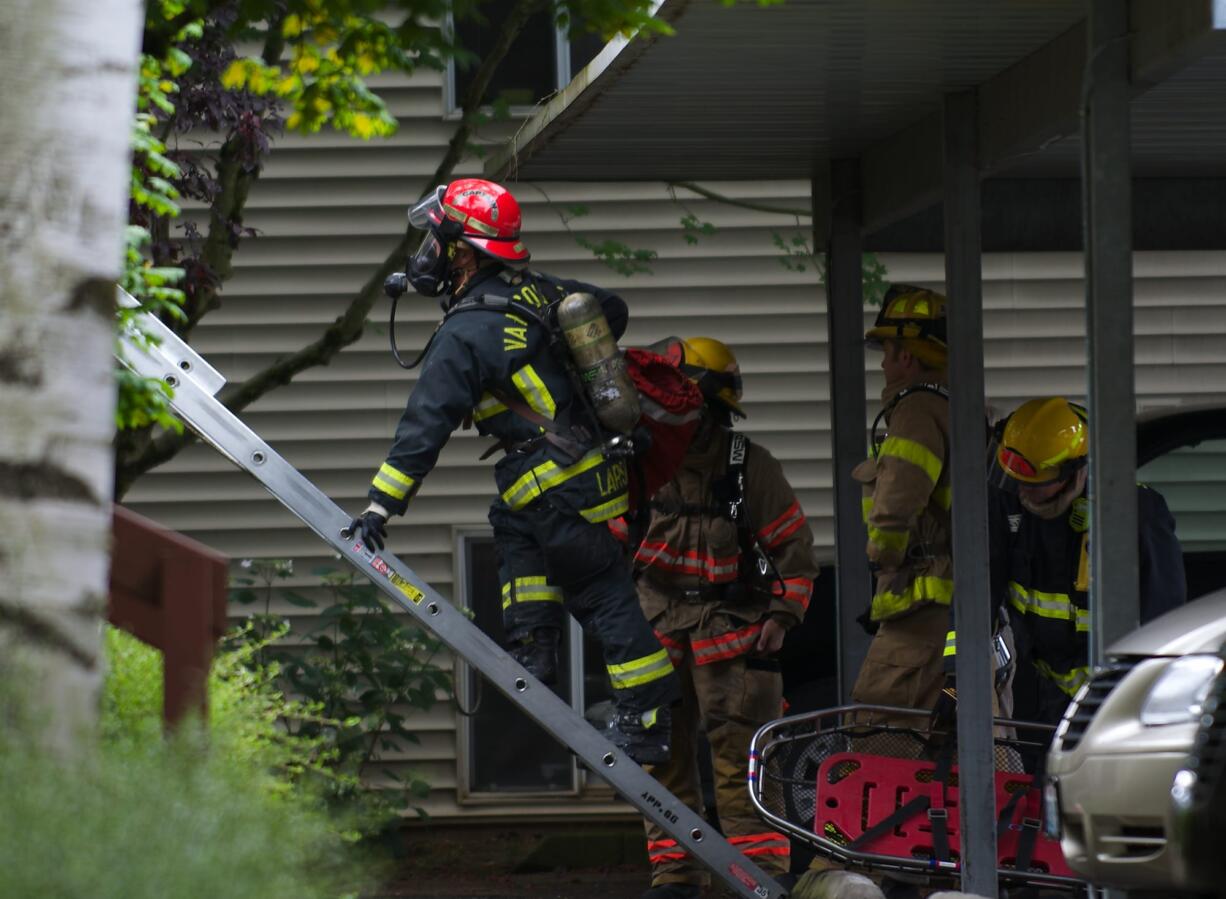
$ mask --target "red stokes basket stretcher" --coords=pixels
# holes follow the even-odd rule
[[[844,866],[871,871],[907,872],[937,883],[956,880],[961,868],[958,775],[952,736],[928,731],[929,712],[869,706],[845,706],[773,721],[759,730],[751,746],[750,798],[765,821]],[[1079,891],[1085,884],[1066,864],[1058,840],[1043,832],[1043,765],[1052,729],[1041,725],[1023,725],[1023,736],[995,739],[998,873],[1002,881]],[[862,723],[871,712],[915,717],[915,727]]]

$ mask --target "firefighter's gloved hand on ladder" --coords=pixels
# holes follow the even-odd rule
[[[388,517],[386,512],[372,503],[365,511],[351,521],[348,530],[351,537],[355,537],[379,551],[384,548],[387,535],[386,524]]]

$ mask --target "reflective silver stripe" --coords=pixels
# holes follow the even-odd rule
[[[551,460],[537,466],[524,474],[501,495],[501,499],[513,510],[521,509],[548,490],[601,464],[604,460],[601,447],[597,447],[587,453],[577,462],[563,469]]]
[[[560,588],[548,584],[546,576],[529,576],[516,578],[511,582],[502,584],[503,610],[508,609],[513,603],[532,602],[563,602],[563,594]]]
[[[1029,590],[1016,582],[1011,582],[1008,586],[1011,603],[1018,611],[1051,619],[1075,621],[1077,631],[1089,631],[1089,611],[1076,605],[1068,594],[1050,593],[1034,590]]]
[[[647,683],[669,675],[673,672],[673,666],[668,654],[663,648],[649,655],[620,664],[609,664],[607,669],[614,689],[626,689]]]
[[[580,514],[586,520],[592,523],[601,523],[628,513],[628,494],[623,493],[613,499],[590,508],[581,509]],[[628,534],[628,530],[623,523],[622,535]]]
[[[532,365],[528,364],[523,367],[512,375],[512,381],[530,407],[535,411],[552,420],[556,413],[556,403],[549,390],[537,373]]]
[[[473,421],[478,422],[509,410],[501,401],[486,392],[473,410]]]

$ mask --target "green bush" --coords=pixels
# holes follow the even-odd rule
[[[88,897],[92,899],[216,899],[317,899],[336,899],[364,885],[352,839],[353,825],[333,818],[311,774],[326,763],[318,743],[289,739],[276,721],[283,715],[310,714],[309,707],[286,701],[271,681],[276,673],[250,669],[241,655],[221,654],[210,679],[211,709],[207,728],[188,721],[171,740],[161,736],[161,655],[120,632],[108,629],[107,642],[110,667],[105,689],[98,751],[64,763],[21,739],[22,727],[8,727],[0,737],[0,766],[7,787],[0,792],[0,892],[5,896]],[[3,711],[11,724],[14,714],[11,698]]]

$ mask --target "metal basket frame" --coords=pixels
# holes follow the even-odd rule
[[[960,876],[960,862],[883,855],[853,850],[812,830],[810,826],[781,816],[765,794],[772,789],[784,790],[801,782],[771,774],[772,763],[781,752],[819,740],[834,741],[845,739],[849,749],[853,735],[857,739],[885,735],[915,742],[918,749],[930,750],[957,735],[931,729],[931,711],[882,705],[850,704],[787,717],[768,722],[758,730],[751,742],[748,780],[751,800],[759,815],[774,828],[806,844],[833,861],[851,869],[919,875],[929,881],[956,881]],[[1035,871],[1020,872],[1012,868],[998,868],[998,878],[1009,883],[1082,890],[1088,885],[1084,880]],[[1050,742],[1012,737],[995,737],[998,759],[1002,750],[1020,760],[1026,753],[1045,753]],[[850,713],[879,713],[893,718],[910,717],[916,720],[916,727],[903,727],[896,724],[854,723],[848,720]],[[1056,729],[1049,725],[998,718],[993,721],[999,727],[1050,736]]]

